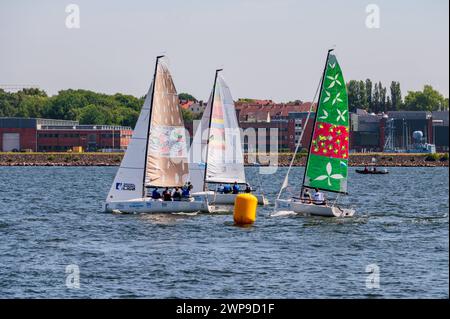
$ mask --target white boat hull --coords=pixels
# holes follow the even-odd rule
[[[205,194],[207,197],[208,203],[210,203],[213,205],[234,205],[235,199],[237,195],[238,194],[227,194],[217,193],[213,191],[210,191],[206,192],[197,192],[192,194],[193,197],[197,200],[201,200],[205,198]],[[268,203],[267,199],[261,194],[255,194],[251,193],[257,198],[258,202],[258,205],[267,205]]]
[[[195,200],[189,201],[170,201],[154,200],[150,198],[141,198],[124,201],[112,201],[104,203],[104,211],[107,212],[119,211],[125,213],[172,213],[183,212],[187,213],[192,212],[211,212],[212,209],[205,200],[199,201]]]
[[[355,211],[352,209],[347,209],[336,206],[319,205],[304,203],[298,200],[289,200],[276,200],[276,209],[279,211],[283,210],[290,211],[297,213],[314,216],[333,217],[350,217],[354,215]]]

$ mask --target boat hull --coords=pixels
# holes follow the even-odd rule
[[[105,212],[119,211],[123,213],[172,213],[183,212],[187,213],[194,212],[209,212],[213,211],[206,201],[170,201],[154,200],[150,198],[139,198],[141,199],[136,199],[124,201],[116,201],[106,202],[103,207]]]
[[[197,192],[192,194],[193,197],[197,200],[201,200],[205,198],[205,194],[207,197],[208,203],[210,203],[213,205],[234,205],[235,199],[238,194],[227,194],[217,193],[213,191],[210,191],[206,192]],[[268,204],[268,200],[261,194],[251,194],[256,197],[258,201],[258,205],[266,205]]]
[[[376,174],[374,175],[383,174],[388,174],[388,172],[386,171],[368,171],[360,170],[356,170],[356,173],[361,174]]]
[[[340,208],[336,206],[319,205],[303,203],[303,202],[296,200],[276,200],[276,210],[285,210],[312,216],[335,217],[350,217],[354,215],[355,211],[351,209]]]

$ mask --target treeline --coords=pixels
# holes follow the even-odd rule
[[[416,111],[425,111],[448,110],[448,98],[445,97],[429,85],[425,85],[422,91],[409,91],[403,100],[400,83],[393,80],[388,88],[383,86],[381,82],[373,84],[372,80],[368,79],[364,81],[351,80],[347,85],[350,111],[354,112],[357,108],[376,113],[401,110]]]
[[[48,96],[45,91],[34,88],[29,88],[13,93],[0,89],[0,117],[31,117],[72,120],[76,120],[83,124],[98,124],[130,126],[134,127],[145,99],[119,93],[110,95],[84,90],[60,90],[57,95]],[[395,110],[424,110],[428,111],[443,110],[448,110],[448,99],[428,85],[424,86],[422,91],[410,92],[403,98],[399,82],[393,81],[388,89],[379,82],[374,84],[368,79],[364,81],[357,81],[353,80],[348,83],[349,108],[353,113],[358,108],[377,113]],[[182,110],[183,117],[186,122],[201,118],[201,114],[195,115],[188,110]],[[179,93],[180,100],[198,101],[193,96],[187,93]]]
[[[139,98],[130,95],[126,95],[118,93],[113,95],[102,94],[86,90],[71,90],[73,89],[59,91],[57,95],[52,96],[48,96],[45,91],[34,88],[29,88],[13,93],[0,89],[0,117],[52,118],[53,119],[76,120],[83,124],[97,124],[129,126],[134,127],[146,96]],[[183,110],[183,117],[188,121],[196,117],[188,110]],[[191,99],[195,99],[191,95],[182,93],[180,97]]]
[[[30,89],[24,89],[15,93],[10,93],[0,89],[0,116],[7,117],[33,117],[57,119],[72,120],[76,120],[83,124],[98,124],[115,125],[134,126],[139,115],[144,99],[118,93],[113,95],[102,94],[86,90],[62,90],[56,95],[50,97],[42,90],[32,88]]]

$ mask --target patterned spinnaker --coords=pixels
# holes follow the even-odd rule
[[[349,138],[349,123],[348,100],[346,86],[341,69],[335,56],[330,53],[327,63],[324,77],[321,89],[321,95],[316,114],[316,120],[306,168],[304,187],[315,187],[324,190],[343,193],[347,193],[348,160]]]

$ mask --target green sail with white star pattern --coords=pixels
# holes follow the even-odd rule
[[[349,122],[348,99],[346,86],[339,63],[334,54],[329,54],[321,89],[320,99],[316,113],[316,119],[306,167],[304,186],[309,187],[315,187],[324,190],[343,193],[347,193],[348,161],[349,139]]]

